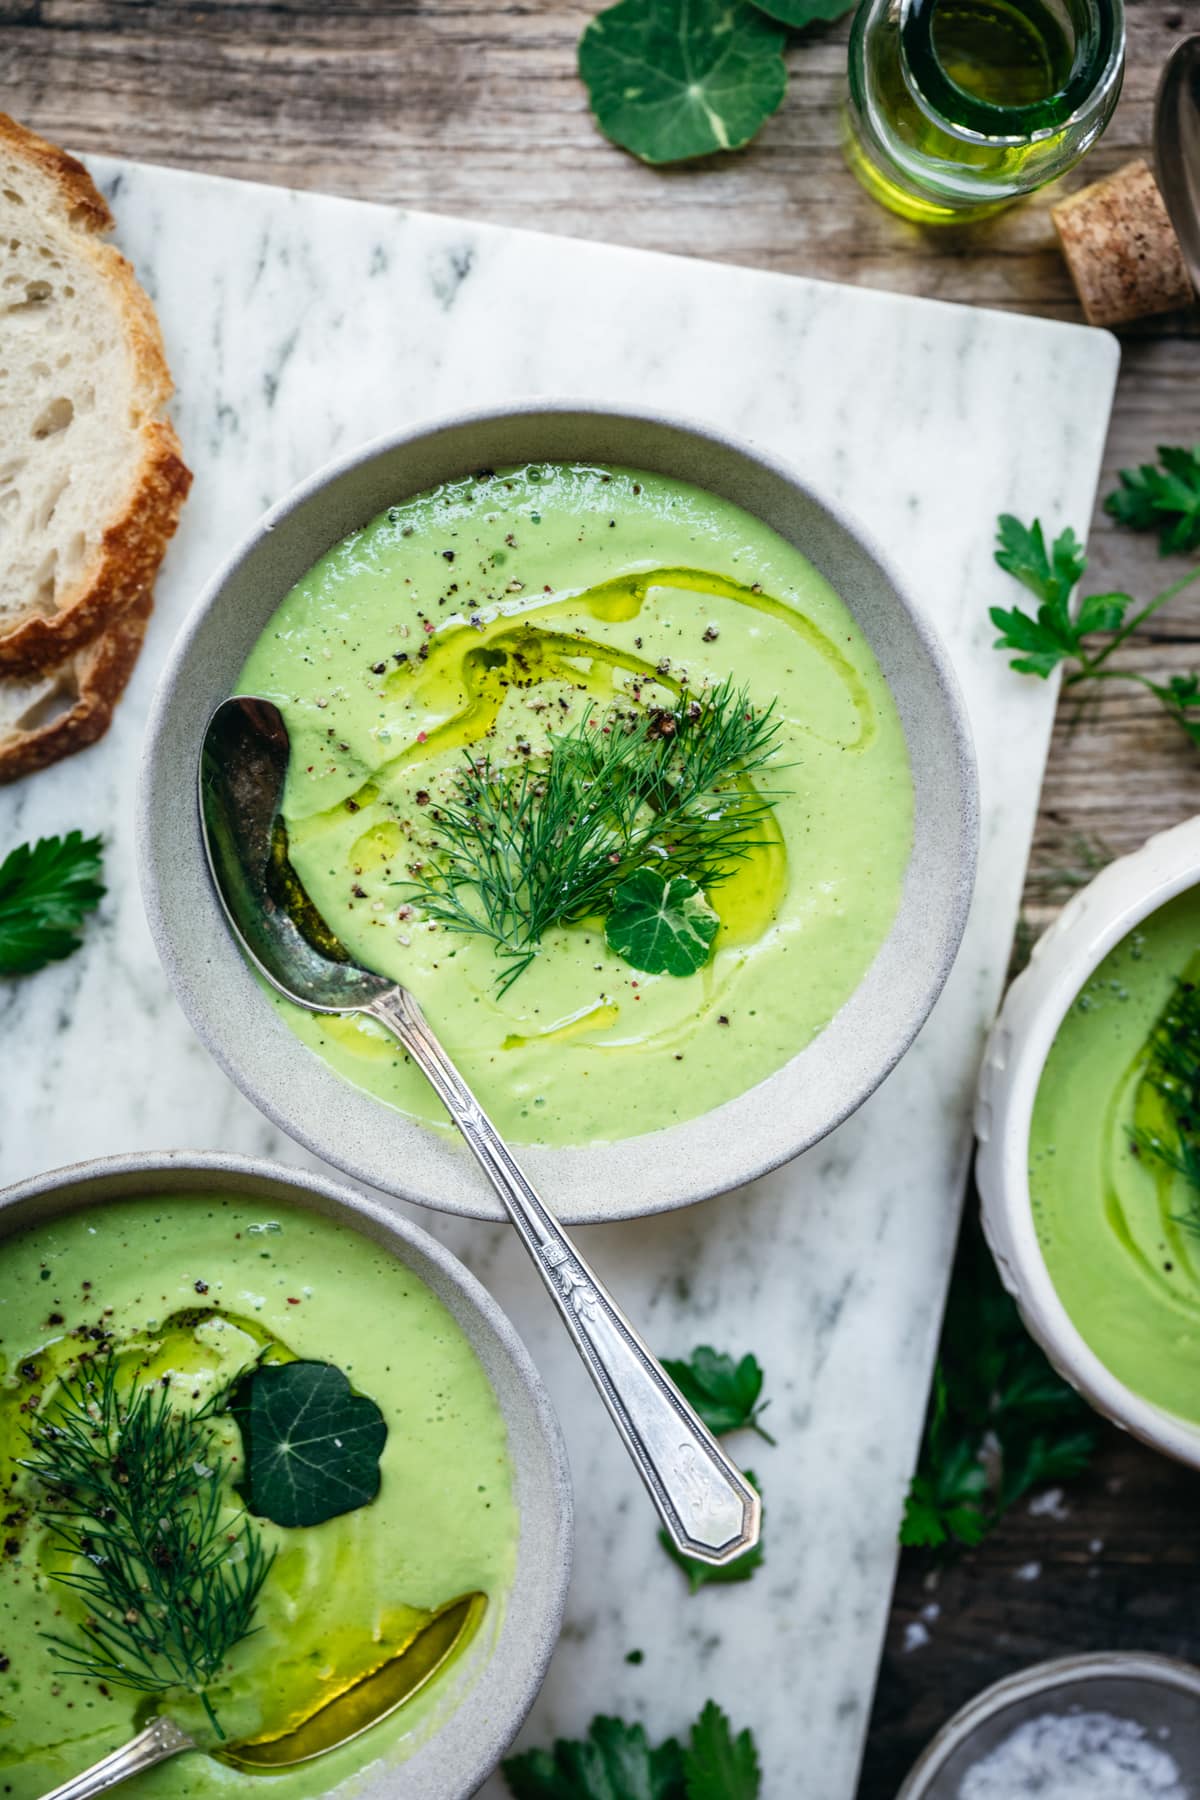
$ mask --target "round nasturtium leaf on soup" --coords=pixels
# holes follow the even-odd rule
[[[707,962],[720,919],[696,883],[685,875],[665,875],[653,868],[639,869],[616,889],[605,927],[608,945],[635,968],[650,973],[666,973],[681,977],[692,974]]]

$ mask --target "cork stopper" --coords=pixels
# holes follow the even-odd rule
[[[1190,304],[1196,295],[1184,255],[1155,177],[1145,159],[1137,159],[1056,204],[1050,212],[1088,324],[1111,326]]]

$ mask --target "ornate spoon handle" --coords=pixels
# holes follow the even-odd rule
[[[499,1196],[540,1273],[650,1493],[674,1544],[683,1554],[714,1564],[726,1564],[758,1542],[762,1514],[758,1495],[700,1421],[540,1199],[492,1123],[433,1034],[413,996],[397,986],[365,1009],[394,1033],[428,1078]]]
[[[42,1800],[90,1800],[133,1776],[182,1751],[196,1748],[193,1740],[167,1717],[156,1719],[134,1739],[44,1796]]]

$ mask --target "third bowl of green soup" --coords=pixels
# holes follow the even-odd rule
[[[1200,1467],[1200,820],[1192,820],[1150,841],[1142,850],[1111,865],[1068,905],[1010,991],[990,1040],[980,1084],[978,1177],[989,1241],[1027,1323],[1059,1370],[1103,1413],[1166,1452]]]
[[[238,955],[206,878],[195,798],[197,757],[207,717],[230,694],[260,695],[281,709],[292,746],[281,816],[289,860],[313,905],[356,961],[410,988],[475,1093],[568,1221],[627,1216],[685,1203],[748,1180],[813,1143],[861,1102],[902,1054],[940,991],[960,941],[975,868],[976,796],[972,749],[953,677],[934,636],[864,537],[786,472],[744,448],[676,423],[564,406],[474,417],[374,445],[316,477],[268,515],[203,596],[165,674],[147,738],[142,793],[142,868],[150,920],[169,975],[197,1031],[242,1088],[287,1131],[362,1179],[453,1212],[496,1212],[421,1073],[372,1020],[310,1016],[262,988]]]
[[[118,1157],[33,1178],[0,1195],[0,1483],[5,1513],[4,1580],[0,1593],[0,1792],[19,1800],[55,1793],[144,1732],[173,1737],[170,1756],[120,1785],[135,1800],[467,1800],[495,1766],[535,1697],[557,1637],[570,1569],[570,1493],[561,1437],[537,1372],[497,1306],[449,1252],[378,1205],[321,1177],[223,1155]]]

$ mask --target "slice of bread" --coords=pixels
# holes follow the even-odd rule
[[[81,164],[0,113],[0,678],[27,677],[46,670],[55,682],[80,648],[112,632],[121,613],[149,592],[191,483],[174,430],[162,413],[173,389],[156,317],[129,264],[102,236],[113,225],[108,206]]]
[[[116,704],[135,666],[152,608],[152,593],[147,590],[122,611],[100,635],[47,671],[29,677],[0,679],[0,785],[28,775],[94,742],[107,730]]]

